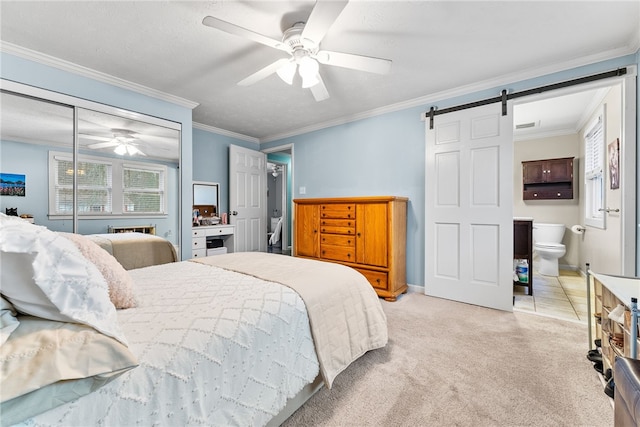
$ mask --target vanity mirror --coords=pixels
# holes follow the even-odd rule
[[[193,201],[194,219],[202,217],[199,221],[202,225],[211,225],[219,223],[219,214],[218,210],[219,204],[219,183],[194,181],[193,186]]]

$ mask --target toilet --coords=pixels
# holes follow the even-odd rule
[[[566,251],[565,245],[561,243],[565,232],[565,224],[541,223],[534,223],[533,228],[534,252],[539,256],[538,265],[538,272],[543,275],[559,277],[559,271],[558,262],[559,258],[565,255]]]

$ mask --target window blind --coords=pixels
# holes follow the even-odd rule
[[[604,158],[603,154],[604,150],[604,132],[603,119],[602,115],[599,115],[585,136],[586,143],[585,150],[585,176],[587,180],[602,175],[604,167]]]
[[[164,172],[157,170],[153,170],[134,168],[124,164],[123,171],[123,206],[125,212],[163,213],[164,201]]]
[[[112,166],[108,163],[80,161],[78,165],[77,177],[78,181],[78,212],[85,213],[112,213],[111,197],[112,185]],[[56,158],[55,164],[55,213],[62,214],[73,212],[73,161],[64,159]]]

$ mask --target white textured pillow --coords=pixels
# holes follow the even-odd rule
[[[0,296],[0,346],[5,343],[13,331],[19,326],[19,322],[16,317],[17,313],[13,306],[7,300]]]
[[[133,281],[129,274],[119,262],[110,254],[90,239],[85,236],[79,234],[58,232],[58,233],[74,243],[88,261],[92,262],[99,270],[107,282],[111,301],[117,309],[123,309],[136,307],[138,303],[137,299],[134,293],[134,288]]]
[[[60,235],[41,226],[31,224],[18,218],[14,219],[0,213],[0,256],[2,260],[2,270],[0,274],[0,292],[19,312],[56,321],[75,322],[87,325],[126,344],[126,340],[117,320],[116,310],[109,298],[107,283],[95,265],[86,260],[74,244]]]

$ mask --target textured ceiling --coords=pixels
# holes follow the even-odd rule
[[[640,46],[640,1],[498,1],[351,1],[335,21],[322,42],[322,49],[392,59],[392,72],[384,76],[337,67],[321,66],[320,72],[330,94],[330,99],[317,103],[308,89],[286,85],[275,74],[248,87],[236,86],[237,82],[263,67],[287,55],[281,51],[202,25],[203,17],[211,15],[275,39],[282,38],[282,31],[296,22],[306,20],[314,5],[315,1],[141,1],[137,2],[117,1],[1,1],[0,37],[3,42],[45,54],[140,85],[198,103],[192,115],[195,122],[265,141],[384,110],[419,104],[421,100],[462,87],[511,81],[635,52]]]

